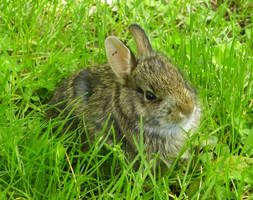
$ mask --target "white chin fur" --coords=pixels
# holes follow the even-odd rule
[[[198,125],[199,124],[200,112],[200,108],[196,106],[192,114],[189,119],[186,119],[180,123],[176,124],[172,124],[164,121],[164,122],[161,123],[159,127],[150,127],[148,126],[144,127],[145,132],[151,135],[158,135],[164,137],[170,136],[172,137],[176,137],[184,133],[185,137],[189,131],[190,135]]]

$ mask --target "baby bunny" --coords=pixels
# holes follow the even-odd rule
[[[129,29],[136,42],[138,56],[136,58],[133,54],[123,43],[114,36],[106,37],[105,44],[106,53],[109,64],[95,67],[87,67],[65,80],[55,91],[49,104],[52,105],[62,103],[57,107],[48,111],[49,117],[56,117],[62,109],[66,115],[70,114],[80,123],[84,117],[87,126],[89,138],[91,142],[98,136],[109,116],[109,127],[113,125],[117,142],[122,142],[122,147],[125,152],[131,156],[137,155],[137,149],[133,139],[133,135],[137,140],[140,140],[140,119],[142,116],[143,128],[143,142],[145,146],[145,151],[147,159],[151,159],[154,153],[159,153],[161,159],[169,166],[173,160],[171,158],[178,155],[188,135],[191,135],[198,126],[200,118],[200,108],[196,94],[179,71],[166,57],[155,52],[152,48],[149,40],[143,29],[138,24],[131,24]],[[113,144],[113,136],[109,136],[108,144]]]

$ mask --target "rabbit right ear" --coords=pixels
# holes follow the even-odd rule
[[[128,48],[119,40],[115,37],[114,36],[110,36],[106,38],[105,42],[106,54],[110,65],[113,71],[116,75],[118,77],[122,80],[126,79],[130,74],[133,69],[136,65],[135,57],[134,56]]]

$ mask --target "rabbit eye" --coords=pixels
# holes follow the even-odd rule
[[[145,95],[147,100],[155,100],[156,98],[156,96],[152,93],[148,91],[146,91]]]

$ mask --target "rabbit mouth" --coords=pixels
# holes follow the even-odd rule
[[[184,120],[179,123],[173,123],[169,122],[166,120],[160,120],[156,119],[150,120],[150,123],[147,123],[144,127],[144,132],[151,136],[170,137],[174,138],[175,137],[179,136],[184,138],[187,137],[187,133],[190,137],[197,127],[199,123],[200,113],[200,108],[196,107],[195,108],[193,112],[189,118]]]

